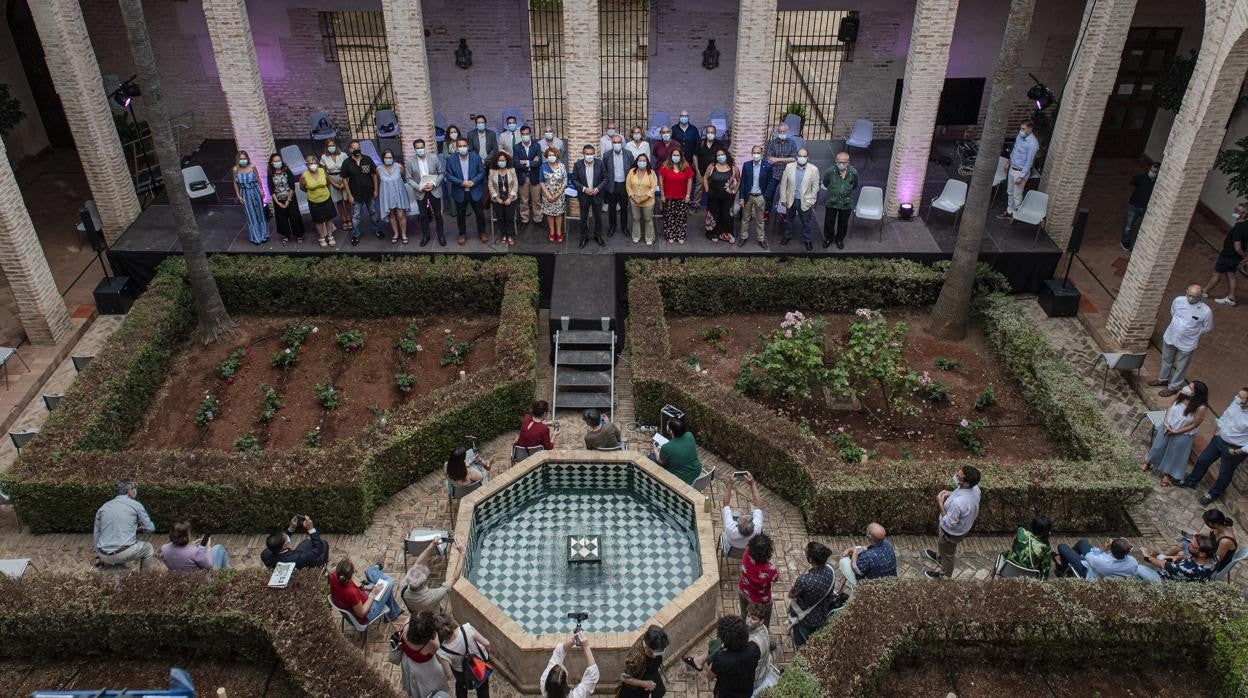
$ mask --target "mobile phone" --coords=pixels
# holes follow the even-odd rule
[[[200,546],[206,547],[210,539],[211,533],[205,533],[199,542]]]
[[[749,474],[748,471],[738,470],[733,472],[733,479],[743,479]]]
[[[300,515],[296,515],[296,530],[303,530],[306,518],[304,515],[298,514]]]

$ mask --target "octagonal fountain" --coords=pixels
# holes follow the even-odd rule
[[[473,624],[492,642],[494,667],[523,692],[539,692],[538,681],[555,644],[567,639],[576,625],[568,613],[583,612],[590,616],[582,625],[602,674],[598,692],[614,691],[629,648],[651,623],[664,628],[671,640],[668,656],[681,656],[716,623],[718,601],[716,547],[710,515],[704,509],[704,496],[639,453],[559,450],[536,454],[506,471],[462,501],[455,522],[455,535],[464,545],[464,553],[452,552],[447,570],[455,619]],[[576,677],[584,670],[582,654],[569,653],[568,670]]]

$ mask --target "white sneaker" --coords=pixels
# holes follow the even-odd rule
[[[1203,299],[1207,299],[1210,295],[1206,292],[1201,291],[1203,292],[1199,295]]]
[[[1217,298],[1214,302],[1222,305],[1231,306],[1236,306],[1237,304],[1233,298],[1227,297]]]

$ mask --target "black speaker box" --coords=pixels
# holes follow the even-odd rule
[[[1044,286],[1038,298],[1039,304],[1048,317],[1075,317],[1078,311],[1081,295],[1080,291],[1075,287],[1073,283],[1060,281],[1055,279],[1044,280]]]
[[[94,296],[98,312],[102,315],[122,315],[128,312],[134,301],[134,296],[129,277],[124,276],[104,277],[94,290]]]
[[[857,40],[859,29],[859,19],[855,13],[842,18],[838,28],[838,40],[844,43],[853,43]]]
[[[1085,208],[1081,208],[1077,210],[1070,237],[1065,251],[1073,255],[1079,253],[1087,224],[1089,214],[1089,210]]]

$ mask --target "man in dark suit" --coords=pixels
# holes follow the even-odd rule
[[[606,245],[601,233],[601,214],[600,209],[603,199],[602,188],[606,180],[606,167],[595,158],[595,147],[587,143],[583,149],[583,159],[574,164],[572,183],[577,192],[581,219],[581,239],[578,248],[584,248],[589,240],[589,219],[591,215],[594,220],[594,239],[601,247]]]
[[[488,244],[490,240],[485,231],[485,223],[482,203],[485,187],[485,172],[481,158],[474,152],[470,150],[469,139],[461,137],[457,142],[455,153],[447,157],[445,165],[445,178],[450,184],[451,197],[457,204],[456,219],[460,245],[464,245],[466,241],[465,219],[469,205],[475,216],[477,231],[480,241]]]
[[[610,137],[610,151],[602,153],[605,176],[603,187],[604,199],[607,210],[608,226],[608,237],[613,236],[617,229],[617,220],[625,236],[630,236],[628,216],[628,202],[624,179],[633,167],[634,157],[623,146],[623,138],[617,134]]]
[[[328,543],[321,538],[310,517],[296,516],[291,519],[289,528],[284,532],[278,531],[269,535],[266,541],[266,549],[261,552],[262,563],[267,567],[272,568],[279,562],[294,562],[297,568],[322,567],[327,564],[329,553]],[[299,544],[298,548],[290,549],[290,535],[300,531],[306,532],[309,537]]]
[[[532,132],[530,126],[526,125],[520,129],[520,136],[512,151],[518,180],[520,208],[519,212],[521,225],[540,224],[542,220],[541,206],[542,196],[540,169],[542,162],[542,147],[532,139]]]
[[[479,156],[482,162],[488,161],[498,148],[497,134],[492,130],[486,128],[486,117],[478,114],[475,118],[475,128],[467,133],[471,151]]]
[[[773,176],[773,165],[763,157],[763,149],[760,144],[752,147],[752,158],[741,167],[741,178],[738,195],[741,205],[742,217],[738,246],[744,246],[748,240],[751,222],[755,223],[757,230],[757,241],[760,247],[767,250],[766,233],[766,218],[768,202],[773,195],[776,182]]]

